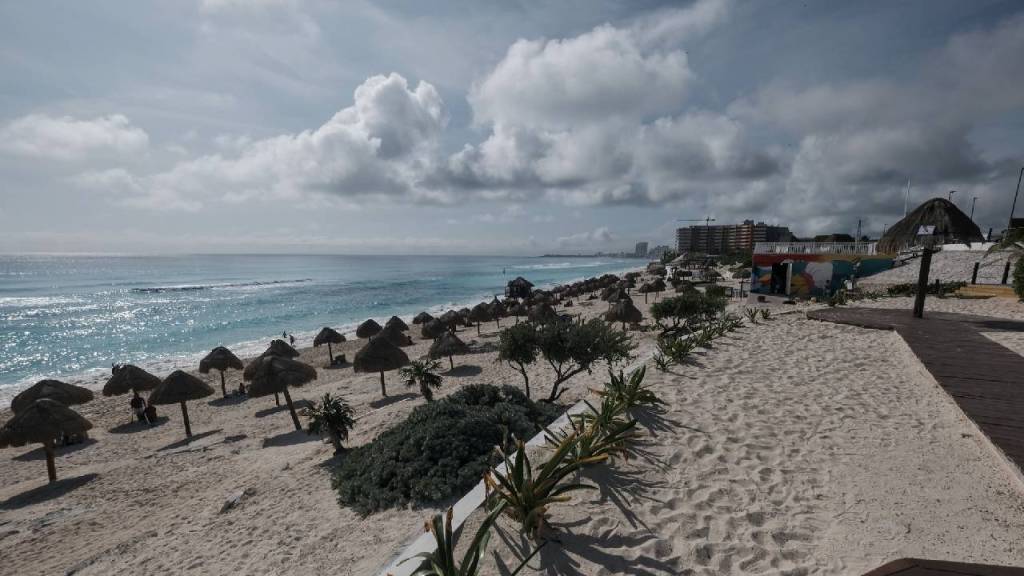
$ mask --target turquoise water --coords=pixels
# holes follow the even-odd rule
[[[112,362],[138,363],[158,372],[195,360],[216,345],[228,345],[241,355],[261,352],[269,340],[285,331],[296,334],[297,345],[309,345],[315,332],[327,324],[345,332],[367,318],[386,319],[394,314],[408,317],[420,311],[471,304],[501,293],[507,281],[521,274],[539,287],[639,266],[636,260],[605,258],[537,258],[444,256],[332,256],[220,255],[216,256],[0,256],[0,396],[8,396],[15,389],[44,377],[57,377],[89,383],[107,375]]]

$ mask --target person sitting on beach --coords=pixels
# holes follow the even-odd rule
[[[139,422],[145,422],[150,423],[147,417],[146,411],[147,407],[145,400],[136,393],[131,399],[130,404]]]
[[[154,405],[147,405],[144,410],[144,414],[146,419],[150,426],[156,425],[157,413],[156,409]]]

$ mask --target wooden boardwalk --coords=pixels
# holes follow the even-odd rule
[[[1024,322],[970,315],[926,311],[924,319],[914,319],[910,310],[844,307],[811,311],[807,313],[808,318],[876,329],[896,330],[942,388],[953,398],[965,414],[1020,471],[1024,471],[1024,357],[982,335],[982,332],[1011,331],[1024,333]]]
[[[898,560],[888,563],[865,574],[864,576],[1005,576],[1024,576],[1024,568],[962,563],[930,560],[912,559],[907,558]]]

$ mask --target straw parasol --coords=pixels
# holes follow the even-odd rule
[[[445,324],[450,331],[455,331],[456,327],[461,321],[459,314],[453,310],[448,310],[440,316],[439,320]]]
[[[368,319],[358,326],[356,330],[356,334],[358,338],[368,338],[373,336],[380,332],[382,328],[379,323],[372,319]]]
[[[316,368],[292,359],[270,356],[265,356],[256,359],[246,368],[246,380],[250,380],[249,396],[256,397],[279,393],[283,394],[296,430],[301,430],[301,426],[288,390],[289,387],[298,387],[317,378]]]
[[[469,352],[469,348],[457,335],[449,333],[444,333],[434,341],[429,350],[428,354],[431,359],[438,359],[447,356],[450,362],[450,368],[454,370],[453,355],[462,355]]]
[[[393,326],[387,326],[371,339],[385,339],[395,346],[401,347],[411,345],[413,344],[412,338],[400,330],[399,330],[397,326],[391,325]]]
[[[448,331],[448,325],[439,319],[433,319],[421,325],[421,337],[428,339],[435,339],[442,334]]]
[[[896,253],[903,249],[919,244],[921,240],[920,235],[922,226],[934,227],[932,231],[932,238],[938,239],[941,243],[958,242],[968,243],[985,241],[979,227],[965,214],[951,202],[944,198],[934,198],[923,203],[898,222],[892,225],[877,243],[877,250],[881,253]]]
[[[476,324],[478,335],[480,335],[480,323],[490,321],[492,317],[490,306],[486,303],[482,303],[475,305],[470,311],[468,318]]]
[[[558,318],[558,314],[550,304],[544,303],[533,306],[529,311],[528,318],[531,321],[539,323],[545,323],[556,320]]]
[[[313,343],[314,347],[318,347],[324,344],[328,344],[329,358],[331,363],[333,364],[334,360],[333,352],[331,347],[332,343],[343,343],[347,340],[344,335],[329,327],[324,327],[316,336]]]
[[[490,305],[491,316],[495,320],[497,328],[500,328],[500,319],[507,314],[507,304],[501,301],[495,296]]]
[[[413,324],[424,324],[434,319],[432,315],[424,311],[415,316],[412,320]]]
[[[275,356],[287,358],[295,358],[300,356],[300,353],[292,346],[283,340],[275,338],[261,356]]]
[[[244,369],[244,364],[236,355],[227,348],[222,346],[218,346],[212,350],[209,354],[200,361],[199,368],[199,372],[203,374],[207,374],[213,369],[219,370],[220,374],[222,393],[226,399],[226,389],[224,373],[227,369],[235,369],[240,370]],[[242,393],[245,393],[244,385],[239,388]]]
[[[657,301],[659,293],[665,290],[667,285],[664,279],[660,277],[657,277],[649,283],[650,290],[656,294],[655,301]],[[645,303],[646,301],[646,295],[645,297]]]
[[[25,409],[36,400],[46,398],[67,406],[83,404],[94,399],[94,393],[89,389],[79,386],[68,384],[58,380],[44,379],[23,391],[14,397],[11,402],[11,411],[17,413]]]
[[[457,311],[458,318],[462,325],[466,327],[470,327],[473,323],[471,319],[470,320],[471,310],[467,307],[463,307]]]
[[[626,323],[636,324],[642,321],[643,316],[640,310],[635,307],[631,300],[621,300],[614,304],[604,315],[605,320],[609,322],[622,322],[624,331],[626,328]]]
[[[147,391],[155,388],[162,382],[158,377],[134,365],[128,364],[124,365],[115,365],[112,369],[112,376],[103,387],[102,392],[104,396],[113,396],[132,392],[136,395],[141,391]]]
[[[19,447],[29,443],[42,443],[46,455],[48,478],[51,483],[57,481],[54,459],[54,443],[59,437],[81,434],[92,428],[92,424],[78,413],[58,402],[48,398],[41,398],[33,402],[16,414],[0,430],[0,448],[11,446]]]
[[[404,332],[409,330],[409,327],[407,323],[403,321],[400,317],[396,316],[392,316],[385,324],[385,328],[393,326],[399,330]]]
[[[409,359],[405,352],[384,338],[373,338],[365,346],[356,353],[353,362],[355,372],[379,372],[382,396],[387,396],[384,376],[384,372],[397,369],[408,364]]]
[[[176,370],[169,375],[151,392],[148,402],[152,405],[159,405],[180,404],[187,438],[192,438],[192,433],[187,409],[186,400],[197,400],[213,394],[214,390],[199,378],[180,370]]]
[[[507,313],[514,316],[517,324],[519,320],[519,316],[526,315],[528,311],[523,304],[519,303],[512,303],[507,309]]]

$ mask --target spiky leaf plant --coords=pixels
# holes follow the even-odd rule
[[[744,309],[744,314],[751,324],[757,324],[758,314],[758,310],[755,308],[751,308],[749,307]]]
[[[586,419],[583,415],[569,416],[571,432],[546,430],[545,440],[554,449],[567,440],[570,434],[575,434],[577,439],[569,454],[570,461],[587,463],[587,465],[605,461],[626,451],[628,441],[635,437],[636,420],[614,419],[608,422],[598,419]]]
[[[355,425],[354,410],[343,399],[334,397],[325,393],[320,402],[306,409],[305,415],[310,418],[306,432],[311,435],[317,434],[327,438],[331,441],[337,454],[343,450],[342,441],[348,440],[348,433]]]
[[[440,388],[442,381],[442,377],[436,371],[440,365],[437,361],[429,360],[422,361],[418,360],[414,360],[406,367],[400,370],[400,377],[404,380],[407,387],[419,386],[421,394],[428,402],[433,402],[433,397],[432,389]]]
[[[620,370],[617,375],[609,369],[609,381],[605,383],[605,388],[598,393],[605,398],[609,398],[620,405],[623,415],[635,407],[650,407],[667,404],[648,387],[643,385],[646,369],[645,365],[634,370],[627,379]]]
[[[477,576],[480,572],[481,559],[490,537],[490,529],[502,510],[499,506],[490,512],[478,529],[472,541],[466,550],[461,561],[457,563],[455,552],[458,540],[454,537],[452,524],[453,516],[453,509],[449,507],[443,520],[440,514],[434,515],[430,521],[426,523],[426,528],[435,538],[436,550],[430,553],[424,552],[403,561],[404,562],[419,558],[422,562],[419,568],[414,572],[414,576]]]
[[[761,318],[766,321],[770,320],[771,315],[771,311],[767,308],[763,308],[760,312]]]

